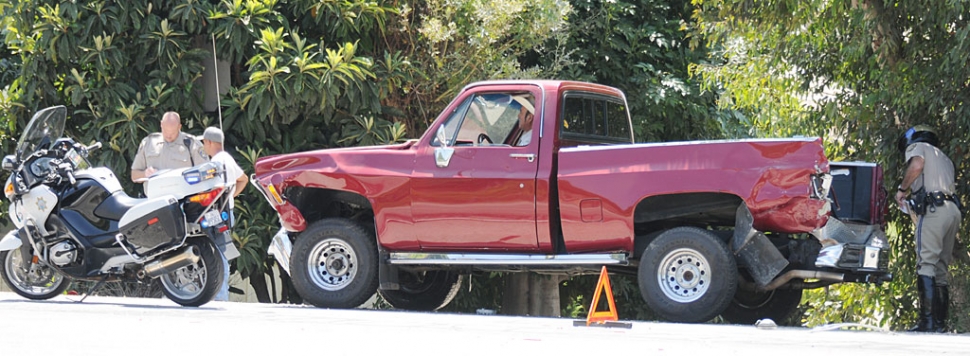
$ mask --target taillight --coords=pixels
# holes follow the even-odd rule
[[[213,190],[208,192],[207,192],[194,195],[189,198],[189,202],[197,203],[207,207],[219,196],[223,189],[221,188],[217,188]]]
[[[832,183],[833,179],[831,174],[825,173],[819,173],[811,176],[811,191],[809,192],[811,197],[817,199],[827,199]]]

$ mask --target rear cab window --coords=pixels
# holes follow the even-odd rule
[[[626,144],[632,143],[632,129],[628,114],[628,109],[622,99],[609,96],[590,93],[576,92],[566,92],[563,96],[560,121],[560,147],[573,147],[583,145]]]

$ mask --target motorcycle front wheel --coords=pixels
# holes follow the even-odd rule
[[[179,269],[159,277],[163,292],[167,298],[183,306],[196,307],[203,305],[212,300],[217,293],[225,272],[218,251],[209,238],[189,238],[185,247],[196,246],[200,252],[200,258],[198,262]]]
[[[0,252],[0,274],[5,282],[14,292],[23,297],[34,300],[44,300],[52,298],[63,293],[71,283],[71,279],[59,273],[51,267],[41,264],[34,264],[32,269],[24,269],[23,264],[23,259],[20,247],[12,250]]]

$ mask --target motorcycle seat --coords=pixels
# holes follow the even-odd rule
[[[129,196],[123,191],[117,191],[110,196],[99,205],[95,210],[95,215],[106,219],[118,221],[129,210],[133,207],[146,200],[143,198],[133,198]]]

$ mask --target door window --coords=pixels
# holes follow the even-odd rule
[[[531,119],[535,114],[535,101],[532,95],[527,93],[486,93],[476,94],[464,102],[452,114],[443,125],[449,146],[519,146],[528,144],[531,138],[531,131],[535,121]],[[440,145],[435,137],[433,145]],[[523,137],[523,133],[528,133],[528,139]]]

